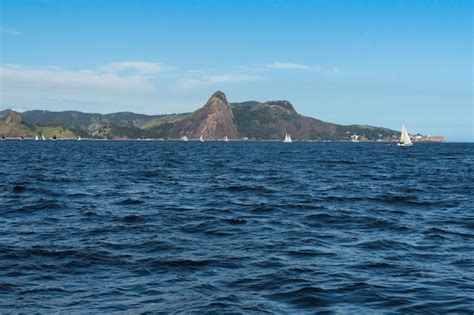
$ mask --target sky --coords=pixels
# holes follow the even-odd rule
[[[404,1],[356,0],[271,1],[267,0],[177,0],[171,1],[145,0],[74,0],[52,1],[0,0],[0,109],[13,108],[20,110],[41,109],[58,111],[71,110],[105,113],[127,111],[150,114],[189,112],[201,107],[214,91],[222,90],[230,102],[253,100],[289,100],[299,113],[326,121],[343,124],[366,124],[397,129],[404,123],[410,132],[444,136],[450,141],[474,141],[473,84],[473,5],[471,0],[408,0]]]

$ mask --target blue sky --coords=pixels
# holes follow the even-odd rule
[[[191,111],[202,105],[215,90],[223,90],[230,101],[288,99],[301,114],[332,122],[346,124],[368,124],[399,129],[402,123],[406,124],[410,132],[443,135],[452,141],[474,141],[472,89],[473,58],[472,45],[473,35],[472,4],[469,0],[431,1],[363,1],[268,1],[207,0],[143,1],[43,1],[1,0],[0,5],[1,66],[0,73],[0,108],[67,110],[71,109],[92,112],[130,111],[153,114]]]

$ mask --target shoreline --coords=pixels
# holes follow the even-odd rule
[[[0,139],[0,141],[7,141],[50,142],[58,142],[65,141],[71,142],[92,141],[103,141],[144,142],[198,142],[202,143],[207,142],[282,142],[283,144],[283,140],[267,140],[239,139],[229,139],[226,141],[222,139],[210,139],[202,141],[199,139],[189,139],[186,141],[179,139],[105,139],[83,138],[80,140],[72,138],[56,139],[36,140],[33,138],[6,138],[4,139]],[[359,141],[355,142],[350,140],[298,140],[293,139],[293,142],[323,143],[352,143],[356,144],[361,143],[397,143],[397,140],[390,140],[372,141],[374,140]],[[441,141],[413,141],[413,143],[449,143],[445,140]]]

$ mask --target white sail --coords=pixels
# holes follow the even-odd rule
[[[291,143],[292,141],[291,136],[288,134],[285,135],[284,143]]]
[[[39,139],[38,135],[36,133],[35,138],[35,140],[38,141]]]
[[[188,140],[187,136],[184,136],[180,139],[183,141],[187,142]]]
[[[403,124],[402,126],[401,134],[400,139],[398,145],[403,146],[411,146],[412,144],[412,142],[409,135],[407,130],[405,126]]]
[[[81,137],[79,136],[78,135],[77,141],[81,141]]]
[[[224,138],[225,143],[226,142],[228,142],[228,137],[226,135]]]
[[[200,142],[204,142],[204,140],[202,136],[200,136],[200,140],[199,138]]]
[[[42,140],[46,140],[46,139],[42,133],[41,138],[42,136]]]

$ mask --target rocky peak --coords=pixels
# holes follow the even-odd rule
[[[5,121],[5,123],[6,125],[14,123],[21,124],[22,122],[22,118],[20,113],[14,111],[10,111],[12,112],[7,117]]]
[[[269,101],[263,104],[265,104],[271,106],[278,106],[292,112],[296,112],[294,108],[290,102],[285,100],[278,100],[276,101]]]
[[[225,137],[232,139],[238,138],[238,133],[234,121],[234,116],[231,108],[224,93],[219,90],[212,95],[204,106],[198,110],[190,114],[190,116],[178,122],[176,130],[176,135],[180,137],[185,135],[189,138],[198,138],[202,136],[205,139],[221,139]]]
[[[220,107],[229,108],[230,110],[229,104],[226,97],[224,93],[220,91],[217,91],[211,96],[204,107],[207,108],[216,108]]]
[[[227,99],[225,95],[222,91],[217,91],[211,96],[211,100],[213,98],[217,98],[221,100],[222,102],[227,103]]]
[[[242,109],[249,108],[253,109],[270,108],[279,111],[284,110],[284,111],[293,113],[297,114],[297,113],[293,106],[289,101],[285,100],[277,100],[273,101],[267,101],[262,103],[257,101],[250,101],[238,103],[234,103],[230,104],[232,108]]]

